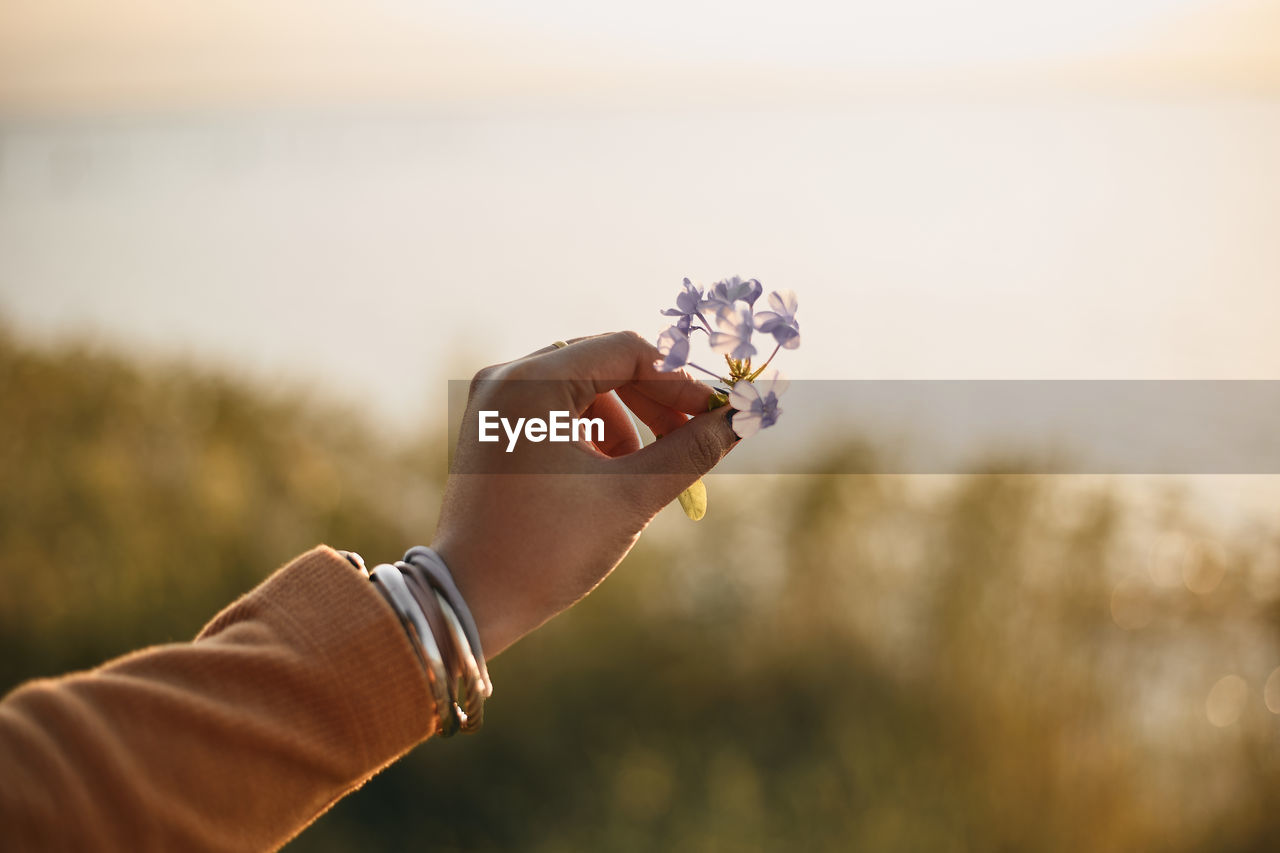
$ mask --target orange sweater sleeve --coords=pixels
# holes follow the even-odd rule
[[[262,850],[282,845],[339,799],[431,733],[434,718],[429,687],[402,626],[375,588],[335,551],[323,546],[303,554],[218,615],[193,642],[145,649],[87,672],[26,683],[0,701],[0,834],[7,849]]]

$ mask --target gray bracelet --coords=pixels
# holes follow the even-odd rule
[[[460,727],[459,710],[451,695],[448,684],[448,677],[441,653],[425,615],[409,590],[399,568],[390,564],[379,564],[370,573],[370,579],[384,590],[410,638],[421,663],[427,676],[435,702],[440,736],[451,737]]]
[[[455,612],[445,597],[436,588],[431,591],[439,605],[451,635],[453,646],[461,662],[463,671],[460,675],[457,693],[457,701],[463,708],[461,731],[469,733],[479,728],[483,721],[483,707],[487,697],[484,691],[484,682],[477,660],[468,645],[464,630]]]
[[[338,555],[345,559],[365,577],[368,578],[369,574],[363,559],[357,552],[342,550],[337,550]]]
[[[421,571],[432,586],[445,597],[460,623],[478,670],[480,691],[485,699],[492,695],[492,682],[489,676],[476,623],[453,579],[450,571],[442,558],[432,549],[425,546],[415,546],[406,553],[403,560]]]

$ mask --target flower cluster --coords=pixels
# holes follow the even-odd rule
[[[774,424],[781,413],[777,400],[786,388],[786,382],[775,370],[765,373],[779,349],[798,349],[800,342],[796,295],[790,290],[770,292],[767,299],[770,310],[757,310],[756,304],[763,292],[762,284],[754,279],[744,280],[736,276],[719,282],[706,290],[685,278],[674,308],[664,309],[661,314],[675,319],[673,324],[659,335],[657,345],[662,358],[656,366],[665,372],[689,366],[713,376],[726,387],[717,390],[716,405],[731,404],[737,411],[732,422],[735,432],[744,438]],[[711,351],[723,356],[729,372],[724,376],[690,361],[691,340],[696,332],[706,333]],[[775,346],[760,367],[753,367],[752,360],[758,353],[755,341],[771,338]]]

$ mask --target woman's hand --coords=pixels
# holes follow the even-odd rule
[[[728,423],[728,408],[707,411],[712,389],[683,372],[661,373],[652,366],[659,352],[636,333],[624,332],[579,339],[562,348],[548,347],[519,360],[483,369],[473,380],[433,547],[448,564],[476,620],[486,656],[490,658],[588,593],[620,562],[658,511],[713,467],[737,441]],[[567,411],[572,418],[599,418],[605,427],[602,439],[535,443],[521,435],[512,446],[502,426],[497,428],[498,441],[480,442],[479,412],[495,412],[513,426],[519,418],[550,419],[550,412]],[[661,439],[644,448],[623,403]]]

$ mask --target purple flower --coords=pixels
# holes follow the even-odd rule
[[[687,278],[683,278],[684,291],[677,296],[676,307],[662,310],[663,315],[671,317],[679,317],[675,327],[687,334],[694,328],[701,328],[705,331],[710,331],[702,326],[694,326],[695,317],[706,323],[705,319],[700,312],[700,307],[704,301],[702,288],[695,285]]]
[[[734,359],[745,360],[756,354],[756,348],[750,343],[753,329],[753,320],[750,306],[730,305],[720,309],[717,315],[717,323],[719,331],[710,334],[710,346],[716,353],[727,355]]]
[[[742,280],[738,275],[714,284],[700,304],[702,310],[718,314],[723,309],[733,307],[734,303],[738,301],[744,302],[749,306],[753,306],[755,301],[762,294],[762,286],[756,279]]]
[[[771,334],[779,345],[787,349],[797,349],[800,344],[800,334],[795,315],[798,305],[795,293],[790,290],[770,292],[768,299],[773,311],[762,311],[755,314],[755,329],[766,334]]]
[[[690,347],[690,343],[687,334],[677,326],[672,326],[660,334],[657,341],[658,352],[665,357],[661,362],[655,362],[655,366],[659,371],[668,372],[684,367],[688,360]]]
[[[746,438],[765,428],[772,426],[783,412],[778,405],[778,398],[786,389],[789,383],[775,370],[771,370],[755,382],[743,380],[736,383],[730,392],[729,403],[736,411],[732,420],[732,429],[741,438]]]

